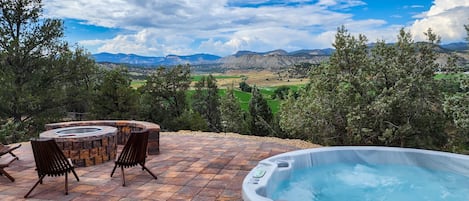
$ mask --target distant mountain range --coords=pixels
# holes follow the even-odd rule
[[[134,54],[126,54],[118,53],[120,54],[104,53],[92,54],[96,62],[101,63],[110,63],[125,64],[147,66],[162,66],[184,64],[203,64],[212,63],[216,61],[222,57],[214,55],[206,54],[197,54],[185,56],[171,55],[164,57],[158,57],[142,56]]]
[[[149,67],[164,66],[171,66],[180,64],[203,65],[211,65],[228,69],[264,69],[273,70],[293,65],[299,63],[309,63],[318,64],[325,60],[327,60],[335,50],[331,48],[325,49],[301,50],[290,52],[281,49],[265,52],[239,51],[232,55],[224,57],[208,54],[197,54],[184,56],[174,55],[169,55],[165,57],[159,57],[141,56],[134,54],[121,54],[101,53],[92,55],[97,63],[105,63],[124,64],[128,65]],[[442,45],[439,47],[437,51],[444,54],[451,52],[456,52],[465,57],[464,60],[469,60],[466,56],[469,49],[467,43],[460,42]],[[460,52],[466,52],[464,54]]]

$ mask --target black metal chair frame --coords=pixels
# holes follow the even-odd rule
[[[79,179],[70,160],[66,158],[61,149],[59,148],[54,139],[32,139],[31,144],[33,152],[36,165],[36,168],[39,179],[35,184],[23,198],[27,198],[29,195],[36,187],[39,183],[43,184],[42,183],[45,176],[50,176],[52,177],[65,175],[65,195],[68,195],[68,173],[72,172],[77,180],[78,182]]]
[[[120,167],[122,172],[123,186],[126,185],[125,181],[125,177],[124,168],[127,168],[139,165],[142,167],[142,171],[145,170],[154,178],[157,179],[157,178],[145,165],[147,155],[148,132],[140,132],[136,131],[131,133],[128,140],[124,146],[117,160],[115,161],[115,165],[112,171],[111,176],[112,177],[117,167]]]

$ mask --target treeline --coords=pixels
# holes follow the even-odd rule
[[[469,85],[468,76],[458,71],[453,58],[449,59],[443,79],[434,79],[434,74],[440,66],[436,63],[436,53],[434,48],[440,40],[430,29],[426,34],[429,40],[425,43],[415,43],[409,33],[401,30],[394,45],[389,45],[379,40],[373,48],[367,48],[368,39],[363,35],[353,36],[343,27],[339,28],[333,45],[336,50],[329,61],[311,69],[308,84],[297,92],[287,94],[285,90],[278,90],[283,100],[279,113],[274,115],[256,86],[240,85],[241,89],[250,91],[252,95],[247,112],[243,111],[234,93],[234,85],[221,97],[218,92],[217,80],[210,75],[204,77],[194,85],[195,92],[189,94],[191,79],[190,67],[181,65],[173,68],[159,68],[146,78],[145,84],[136,90],[131,87],[130,75],[124,67],[110,70],[99,69],[86,51],[78,47],[72,48],[63,40],[63,25],[61,20],[40,18],[42,11],[40,1],[19,0],[1,2],[0,31],[0,104],[0,142],[8,143],[26,140],[38,134],[46,123],[66,120],[69,113],[80,114],[82,119],[131,119],[155,122],[165,130],[177,130],[181,129],[236,133],[302,139],[325,145],[379,145],[426,148],[463,152],[469,148]]]
[[[433,33],[430,29],[425,33],[429,41],[423,43],[414,43],[411,34],[402,29],[397,37],[397,42],[393,45],[386,45],[385,41],[378,41],[372,49],[367,48],[367,38],[363,35],[353,36],[342,26],[337,33],[333,45],[336,50],[328,62],[312,70],[310,77],[310,81],[307,87],[299,92],[297,97],[287,99],[282,105],[280,117],[280,127],[286,131],[288,137],[296,137],[327,145],[377,145],[439,149],[455,151],[462,151],[468,149],[469,125],[469,100],[468,75],[458,71],[451,57],[445,67],[446,74],[442,79],[433,79],[439,66],[436,62],[437,54],[434,50],[439,42],[439,37]]]

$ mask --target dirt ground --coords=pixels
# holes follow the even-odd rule
[[[295,85],[306,84],[308,81],[308,79],[289,79],[281,77],[282,76],[278,74],[270,71],[229,71],[223,74],[214,74],[212,75],[238,76],[242,76],[246,78],[246,83],[252,86],[255,85],[259,87],[269,87],[287,85]],[[225,79],[218,79],[217,82],[219,87],[222,88],[230,87],[233,85],[235,88],[239,86],[239,83],[243,81],[243,78],[229,78]]]

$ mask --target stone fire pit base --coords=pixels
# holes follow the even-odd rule
[[[159,148],[160,126],[156,124],[149,122],[142,121],[124,120],[94,120],[90,121],[77,121],[63,122],[48,124],[45,125],[46,130],[76,126],[109,126],[117,128],[117,135],[116,140],[118,145],[124,145],[129,137],[131,132],[135,132],[139,133],[144,132],[148,132],[149,136],[147,149],[148,155],[156,155],[160,152]]]
[[[71,159],[74,165],[81,167],[86,167],[101,164],[105,162],[113,160],[116,158],[117,148],[117,141],[116,137],[117,133],[117,128],[108,126],[77,126],[75,127],[71,127],[48,130],[40,134],[40,138],[53,138],[66,157]]]

